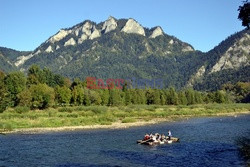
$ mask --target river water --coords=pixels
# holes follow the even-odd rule
[[[168,123],[163,123],[155,125],[150,125],[142,127],[135,127],[127,129],[95,130],[91,130],[64,132],[58,132],[38,134],[18,134],[0,135],[0,166],[19,166],[30,167],[34,166],[77,167],[84,167],[91,166],[95,167],[104,166],[134,166],[138,167],[143,166],[190,166],[194,167],[207,166],[224,166],[228,167],[233,166],[246,166],[245,162],[240,156],[235,142],[239,137],[244,136],[250,131],[250,115],[242,115],[235,117],[216,117],[196,118]],[[172,131],[173,136],[180,138],[180,142],[165,145],[151,146],[140,145],[136,144],[136,140],[141,139],[146,132],[157,132],[166,134],[169,129]]]

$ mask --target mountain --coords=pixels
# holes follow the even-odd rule
[[[198,61],[191,64],[184,64],[184,62],[188,62],[199,56],[201,52],[195,51],[192,46],[172,36],[165,34],[160,26],[149,29],[142,27],[138,22],[133,19],[122,19],[118,20],[110,16],[105,22],[97,24],[89,20],[85,21],[70,28],[62,29],[43,43],[30,54],[25,57],[20,58],[14,63],[21,69],[26,69],[33,64],[38,64],[42,67],[48,67],[55,72],[71,78],[77,77],[84,79],[89,76],[105,79],[110,78],[132,78],[163,79],[167,85],[173,85],[181,88],[187,81],[189,76],[195,72]],[[186,71],[184,75],[181,71]]]
[[[11,71],[18,70],[18,69],[15,64],[14,64],[18,57],[27,55],[30,52],[23,52],[14,50],[9,48],[1,47],[0,48],[0,69],[3,71],[7,72]]]
[[[250,82],[250,72],[249,74],[250,68],[250,30],[243,30],[243,31],[236,33],[220,43],[220,44],[206,54],[205,59],[203,64],[197,71],[190,79],[188,83],[189,87],[191,84],[195,89],[202,90],[216,90],[220,88],[223,84],[227,83],[231,83],[233,84],[239,81]]]
[[[83,79],[89,76],[103,79],[112,78],[136,78],[141,85],[139,79],[159,79],[163,81],[165,86],[173,86],[177,88],[188,87],[192,87],[203,90],[213,89],[217,89],[224,83],[231,81],[235,82],[243,80],[249,81],[249,75],[247,71],[249,68],[249,30],[242,31],[231,36],[209,52],[205,53],[195,50],[191,45],[180,40],[173,36],[164,33],[161,27],[145,28],[132,18],[128,19],[117,19],[113,17],[109,17],[105,22],[97,23],[87,20],[72,27],[63,29],[59,31],[31,52],[22,53],[17,56],[11,54],[4,56],[12,65],[14,69],[16,68],[25,72],[32,64],[37,64],[41,67],[48,67],[53,71],[73,79],[77,77]],[[1,70],[7,67],[0,64]],[[236,77],[240,74],[242,76]]]

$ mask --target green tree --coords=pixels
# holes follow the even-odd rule
[[[89,90],[89,97],[91,104],[100,105],[102,101],[100,96],[98,92],[99,91]]]
[[[215,95],[214,94],[215,100],[215,102],[218,103],[225,103],[227,101],[226,97],[226,93],[223,91],[219,90],[214,93]]]
[[[71,91],[68,87],[64,86],[60,87],[61,86],[56,86],[55,91],[55,98],[58,104],[69,104],[71,99]]]
[[[139,99],[138,104],[146,104],[147,100],[145,93],[145,89],[136,89],[136,91],[138,95],[139,98],[138,101]]]
[[[150,88],[149,87],[146,91],[145,95],[146,97],[146,104],[149,104],[147,105],[152,104],[154,103],[154,91]]]
[[[186,105],[187,105],[188,101],[187,100],[186,95],[184,91],[179,91],[178,96],[179,102],[179,104]]]
[[[73,87],[72,90],[72,103],[75,105],[82,105],[84,100],[84,90],[82,86],[81,85],[77,85]]]
[[[201,93],[202,92],[194,91],[195,101],[195,103],[199,104],[203,103],[203,101]]]
[[[195,104],[195,94],[193,89],[187,89],[185,92],[187,100],[187,104],[190,105]]]
[[[109,105],[111,106],[115,106],[122,105],[123,103],[122,96],[121,98],[121,93],[122,93],[120,89],[118,89],[112,88],[114,89],[110,89],[109,92]]]
[[[109,90],[108,89],[104,89],[100,91],[101,100],[101,104],[104,105],[108,105],[109,101]]]
[[[6,85],[4,83],[5,74],[1,71],[0,72],[0,113],[4,111],[9,105],[11,101],[10,96],[10,94],[8,93]]]
[[[31,105],[32,109],[36,109],[36,108],[40,109],[44,109],[49,107],[53,105],[54,103],[55,96],[54,89],[50,87],[45,84],[39,84],[35,85],[31,85],[29,89],[29,92],[30,90],[32,96],[32,100]]]
[[[153,92],[153,104],[161,105],[159,104],[161,104],[160,93],[159,89],[154,89]]]
[[[204,100],[205,103],[212,103],[216,101],[215,98],[215,96],[213,92],[208,92],[205,97]]]
[[[45,83],[46,81],[46,77],[43,72],[40,68],[40,67],[36,65],[32,65],[28,70],[28,74],[27,83],[29,85],[34,84]]]
[[[139,104],[139,102],[140,98],[138,93],[137,93],[136,89],[129,89],[127,93],[128,93],[127,98],[125,93],[125,103],[127,99],[127,104],[125,105],[128,105],[132,103],[133,104]]]
[[[131,91],[129,90],[124,90],[125,98],[125,105],[127,105],[131,104],[131,97],[132,99],[131,95]]]
[[[16,106],[18,102],[17,99],[17,94],[23,91],[26,87],[26,78],[22,72],[13,72],[9,74],[4,78],[4,83],[6,87],[9,94],[10,94],[11,102],[10,106]]]
[[[239,18],[242,22],[242,26],[246,26],[247,28],[248,29],[249,29],[250,19],[250,2],[246,1],[245,1],[243,6],[239,6],[238,11],[239,11],[238,20]]]
[[[124,94],[125,98],[124,96],[125,105],[127,105],[131,104],[132,97],[131,90],[132,89],[128,89],[128,84],[126,81],[125,83],[122,90],[123,90]]]
[[[89,92],[89,89],[85,88],[84,89],[84,97],[83,104],[87,106],[89,106],[91,104]]]
[[[161,91],[160,100],[161,105],[165,105],[166,103],[166,97],[163,91],[162,93]]]
[[[173,87],[170,87],[166,92],[166,98],[167,104],[172,105],[177,105],[178,103],[178,95]]]
[[[21,106],[31,107],[32,101],[32,95],[30,91],[28,90],[30,89],[25,89],[25,90],[21,92],[17,95],[18,101],[18,105]]]

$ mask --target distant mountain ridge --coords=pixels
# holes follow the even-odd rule
[[[249,30],[244,30],[231,36],[209,52],[205,53],[195,50],[191,45],[180,40],[175,37],[165,34],[162,28],[158,26],[150,29],[144,27],[132,18],[128,19],[118,19],[110,17],[105,21],[98,24],[92,21],[87,20],[70,28],[62,29],[52,36],[33,51],[20,54],[14,54],[18,56],[12,57],[6,53],[2,56],[11,64],[10,68],[6,63],[4,65],[0,64],[0,69],[7,71],[17,69],[25,71],[33,64],[37,64],[43,67],[47,67],[55,72],[71,78],[77,77],[84,79],[88,76],[103,78],[127,78],[131,77],[152,79],[160,78],[165,81],[165,87],[174,86],[177,88],[187,87],[187,86],[202,90],[211,89],[212,81],[221,78],[221,73],[229,70],[231,75],[236,75],[237,71],[248,69],[250,60],[249,54],[250,40]],[[230,77],[222,75],[223,81],[215,86],[215,90],[225,82],[230,82]],[[249,80],[249,74],[244,74],[245,80]],[[205,86],[208,82],[211,86]],[[242,79],[232,81],[234,82],[242,80]]]

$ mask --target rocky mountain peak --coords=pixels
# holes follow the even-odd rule
[[[82,33],[84,33],[88,36],[92,35],[91,34],[91,33],[93,26],[90,22],[87,21],[82,27]]]
[[[105,33],[107,33],[115,29],[116,29],[117,25],[117,23],[115,19],[111,16],[104,22],[104,23],[102,27],[102,31]]]
[[[145,31],[143,27],[137,22],[133,19],[128,19],[128,20],[125,25],[122,29],[121,31],[127,33],[132,33],[141,35],[145,36]]]
[[[65,37],[72,32],[70,31],[72,30],[67,30],[61,29],[58,33],[50,38],[49,41],[52,43],[59,41]]]
[[[153,32],[150,36],[149,38],[156,38],[157,36],[164,35],[164,33],[161,27],[157,26],[159,27],[156,27],[153,31]]]
[[[64,46],[75,45],[76,43],[74,39],[72,38],[69,39],[69,40],[65,42]]]
[[[99,30],[94,26],[93,27],[91,32],[91,36],[90,34],[89,39],[92,39],[90,40],[97,38],[101,36],[101,34]]]

